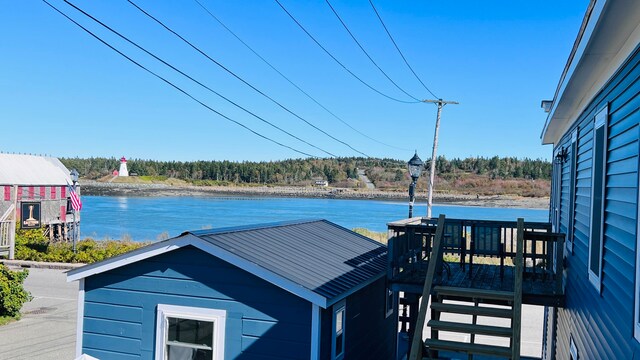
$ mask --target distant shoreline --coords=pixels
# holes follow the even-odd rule
[[[352,189],[324,187],[248,186],[244,187],[236,186],[193,186],[146,183],[113,183],[90,181],[81,181],[81,190],[83,195],[104,196],[215,196],[276,197],[352,199],[369,200],[407,201],[407,192],[383,191],[372,189]],[[491,196],[456,194],[444,194],[435,192],[432,200],[436,204],[462,205],[467,206],[548,209],[549,205],[549,198],[541,198],[521,197],[506,195],[495,195]],[[426,193],[421,192],[417,193],[417,201],[426,203]]]

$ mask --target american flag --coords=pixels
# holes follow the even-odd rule
[[[82,208],[82,203],[79,196],[76,191],[74,191],[73,187],[68,184],[67,183],[69,195],[71,200],[71,204],[74,211],[80,211]]]

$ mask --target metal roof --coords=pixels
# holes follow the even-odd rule
[[[54,185],[63,185],[72,183],[69,175],[69,171],[57,158],[32,155],[10,154],[0,153],[0,185],[37,185],[41,186]]]
[[[329,305],[377,279],[385,273],[387,257],[387,247],[382,244],[326,220],[302,220],[304,221],[285,222],[243,227],[195,231],[190,233],[214,245],[233,253],[266,270],[296,283],[326,298]]]
[[[296,221],[188,232],[177,237],[154,243],[145,247],[96,263],[72,270],[67,273],[67,281],[78,280],[181,248],[187,246],[194,246],[315,304],[326,308],[386,275],[387,247],[380,243],[325,220],[301,220]]]

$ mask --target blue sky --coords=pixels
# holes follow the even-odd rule
[[[0,17],[0,118],[2,136],[0,151],[52,155],[62,157],[125,157],[162,160],[213,160],[256,161],[298,158],[303,155],[269,142],[224,119],[126,60],[38,0],[6,2]],[[413,69],[438,97],[461,103],[444,107],[438,154],[448,158],[475,156],[510,156],[550,159],[551,147],[540,145],[539,136],[546,117],[539,100],[552,98],[559,78],[578,31],[588,0],[564,1],[412,1],[374,0],[374,4]],[[309,39],[273,0],[251,1],[199,0],[217,17],[272,64],[332,112],[376,142],[347,127],[282,79],[201,9],[195,1],[132,0],[228,68],[306,120],[359,151],[375,157],[410,159],[415,148],[423,159],[430,157],[436,113],[436,105],[399,103],[380,96],[354,79]],[[275,130],[195,84],[108,32],[61,0],[47,0],[135,60],[179,86],[210,107],[268,137],[306,153],[327,157],[317,147],[339,156],[360,156],[357,152],[308,126],[225,72],[124,1],[73,1],[73,3],[212,89],[311,144],[317,149]],[[279,1],[345,66],[380,91],[402,100],[412,100],[392,85],[366,58],[338,21],[325,1]],[[379,66],[406,91],[420,99],[432,98],[408,70],[386,35],[367,0],[331,0],[332,5]]]

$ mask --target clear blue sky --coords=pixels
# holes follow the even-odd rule
[[[279,147],[218,116],[124,59],[38,0],[5,2],[0,18],[0,151],[54,155],[61,157],[121,157],[166,160],[274,160],[303,157],[294,151]],[[411,66],[437,96],[461,103],[444,107],[438,154],[448,158],[475,156],[511,156],[550,159],[551,147],[540,145],[539,135],[546,118],[539,100],[551,99],[576,36],[588,1],[413,1],[377,0],[373,2]],[[378,95],[354,79],[315,45],[274,1],[200,1],[243,40],[331,111],[368,136],[405,150],[389,147],[368,139],[336,120],[266,66],[192,1],[133,1],[167,24],[231,70],[313,124],[370,156],[409,160],[415,148],[423,159],[430,157],[436,113],[436,105],[398,103]],[[339,156],[361,155],[301,122],[238,81],[140,13],[125,0],[101,1],[75,0],[75,4],[226,97],[310,143]],[[348,68],[380,91],[405,100],[412,100],[395,88],[368,60],[344,30],[324,0],[280,2]],[[50,2],[128,55],[178,85],[208,105],[264,135],[308,153],[325,157],[324,153],[271,128],[186,79],[100,27],[60,0]],[[332,4],[364,47],[393,80],[419,99],[431,98],[403,63],[366,0],[332,0]]]

